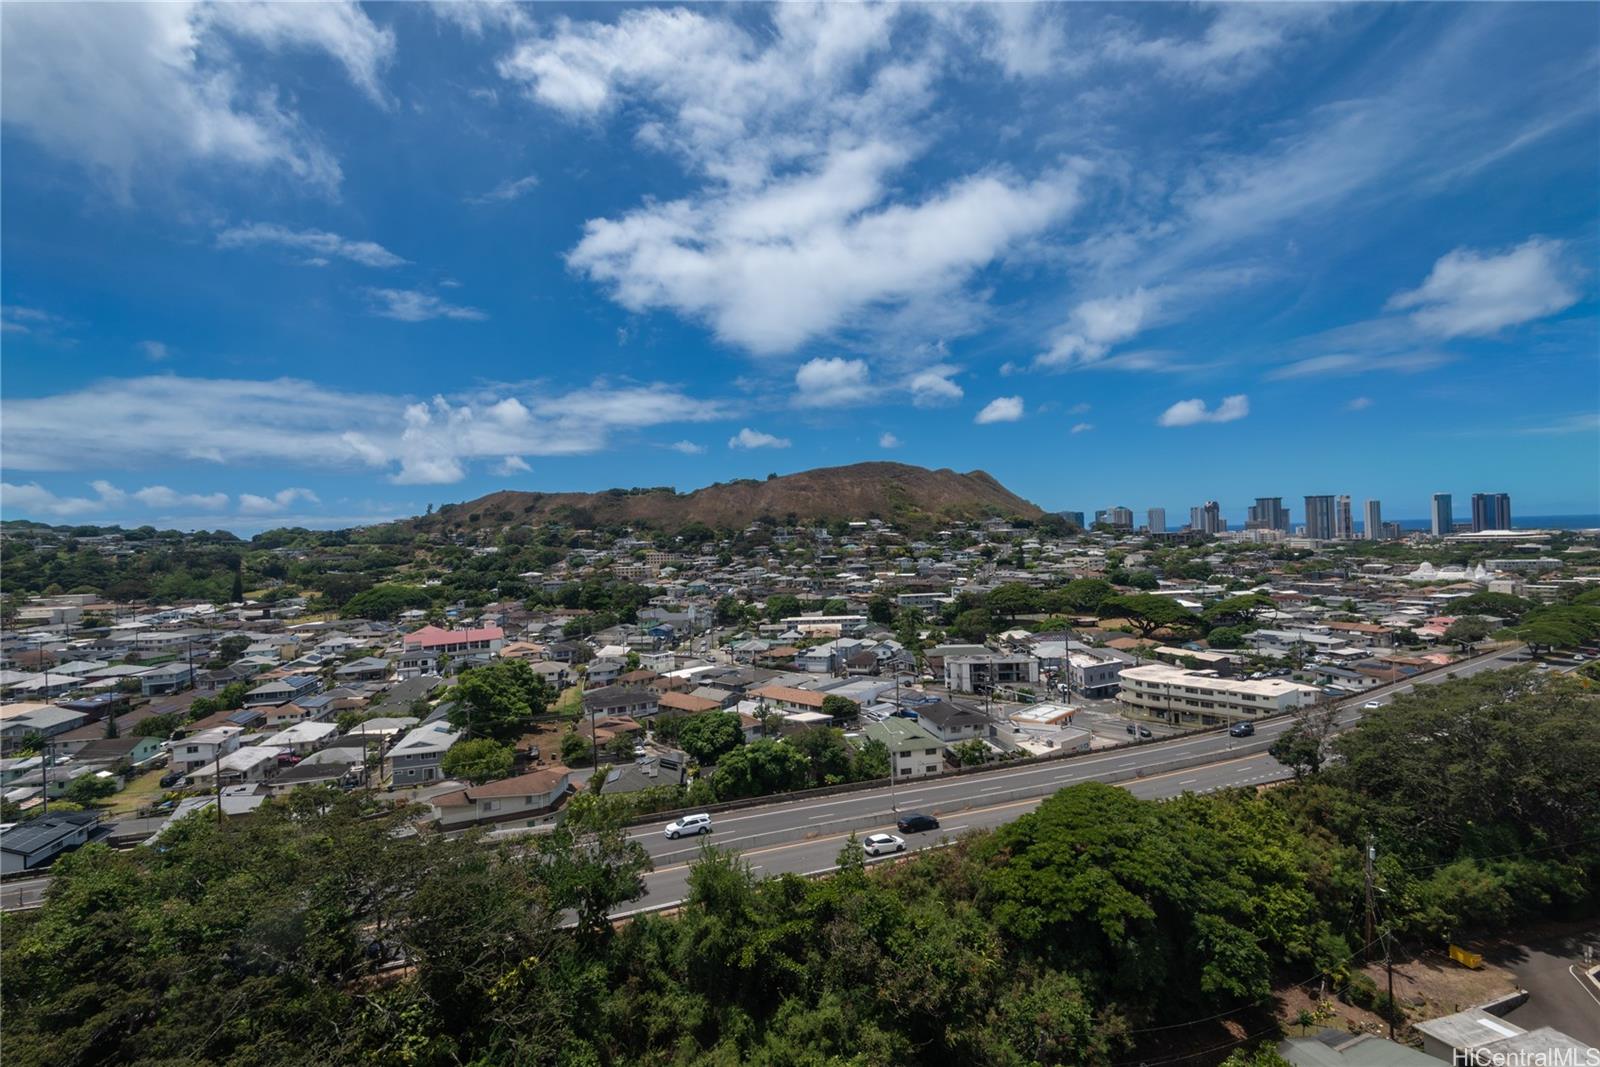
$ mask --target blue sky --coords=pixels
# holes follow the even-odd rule
[[[1600,25],[1589,5],[906,6],[163,5],[4,5],[0,429],[6,518],[237,529],[377,521],[504,487],[556,490],[710,482],[878,458],[988,472],[1047,508],[1166,507],[1174,524],[1208,497],[1238,515],[1253,496],[1338,493],[1383,499],[1387,516],[1423,516],[1431,492],[1510,491],[1517,515],[1600,511],[1600,351],[1595,266],[1600,245]]]

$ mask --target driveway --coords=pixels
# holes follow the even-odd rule
[[[1512,971],[1520,985],[1531,993],[1528,1001],[1505,1016],[1507,1020],[1528,1030],[1549,1026],[1600,1049],[1600,988],[1585,975],[1585,969],[1600,962],[1600,927],[1592,926],[1584,930],[1532,938],[1525,944],[1485,954],[1491,961]],[[1594,946],[1594,960],[1585,965],[1584,944]]]

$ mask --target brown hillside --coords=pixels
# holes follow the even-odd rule
[[[932,470],[900,463],[872,462],[800,472],[762,481],[744,480],[716,484],[681,495],[669,488],[611,490],[595,493],[543,493],[503,490],[469,502],[442,507],[436,514],[412,520],[419,528],[476,527],[556,521],[586,527],[601,525],[633,525],[670,531],[695,521],[713,528],[741,529],[764,515],[783,523],[789,519],[830,521],[878,518],[902,524],[935,523],[942,520],[990,517],[1036,518],[1043,514],[1038,507],[1007,490],[986,472],[959,473],[948,469]]]

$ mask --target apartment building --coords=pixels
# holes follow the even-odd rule
[[[1281,679],[1258,679],[1224,678],[1211,671],[1193,671],[1162,664],[1149,664],[1123,670],[1117,699],[1133,714],[1183,725],[1210,725],[1258,718],[1314,704],[1321,694],[1315,687]]]
[[[949,656],[944,659],[945,684],[951,691],[977,693],[986,691],[994,686],[1013,685],[1036,685],[1039,680],[1039,662],[1034,656],[1026,654],[985,654],[987,655]]]

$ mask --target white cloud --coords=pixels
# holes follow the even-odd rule
[[[1073,425],[1070,430],[1070,433],[1075,434],[1091,431],[1094,429],[1093,424],[1086,422],[1080,422]]]
[[[1349,400],[1345,406],[1347,411],[1360,411],[1369,408],[1373,403],[1372,399],[1365,396],[1358,396]]]
[[[733,449],[785,448],[790,447],[791,443],[789,439],[778,437],[768,433],[745,427],[728,440],[728,448]]]
[[[498,66],[503,77],[524,85],[530,99],[575,118],[599,120],[616,112],[637,123],[640,146],[675,154],[704,184],[679,200],[649,202],[618,217],[591,219],[567,260],[572,269],[607,287],[616,301],[632,311],[665,310],[709,325],[720,339],[759,354],[786,353],[817,337],[852,328],[928,329],[928,315],[895,316],[913,305],[967,318],[977,302],[945,299],[1013,245],[1063,218],[1078,202],[1076,176],[1068,169],[1029,179],[998,170],[958,177],[941,188],[907,197],[890,179],[928,145],[915,122],[932,100],[932,85],[948,56],[928,34],[919,46],[890,51],[891,27],[902,13],[889,5],[778,5],[762,10],[773,25],[753,34],[734,19],[695,10],[650,8],[626,11],[613,22],[557,20],[549,33],[522,41]]]
[[[189,378],[165,375],[99,382],[71,392],[36,398],[0,397],[0,441],[8,470],[49,471],[152,467],[202,460],[215,463],[389,470],[396,481],[415,484],[458,480],[472,461],[507,457],[587,454],[610,447],[614,433],[669,424],[711,421],[726,416],[723,404],[692,398],[665,383],[617,384],[600,380],[582,389],[563,392],[540,387],[520,397],[505,389],[421,403],[400,396],[343,392],[292,379],[265,381]],[[96,411],[95,419],[83,419],[83,411]],[[72,434],[61,434],[62,425],[74,426]]]
[[[469,199],[469,203],[480,204],[503,203],[520,199],[539,185],[540,180],[537,175],[531,174],[518,179],[506,179],[487,192]]]
[[[190,508],[204,510],[221,510],[227,507],[230,497],[225,493],[198,494],[182,493],[162,485],[148,486],[131,492],[125,491],[106,480],[95,480],[89,484],[95,493],[94,497],[62,497],[34,483],[0,485],[0,508],[13,514],[21,513],[65,517],[104,512],[134,503],[151,509]]]
[[[1334,353],[1307,358],[1271,369],[1264,376],[1269,380],[1289,380],[1308,377],[1357,375],[1376,372],[1415,373],[1436,368],[1450,362],[1453,358],[1445,353],[1428,351],[1412,352],[1373,351],[1353,353]]]
[[[273,514],[285,511],[289,506],[301,499],[312,504],[320,502],[315,493],[305,488],[293,487],[281,490],[269,497],[246,493],[241,493],[239,497],[239,511],[243,514]]]
[[[330,257],[342,258],[368,267],[389,268],[403,265],[408,262],[375,242],[346,239],[338,234],[317,230],[296,231],[280,225],[265,223],[250,223],[221,231],[217,237],[217,245],[222,248],[238,248],[259,245],[274,245],[291,249],[308,255],[307,265],[325,265]]]
[[[912,375],[908,383],[914,405],[918,407],[932,407],[959,401],[965,395],[962,387],[951,379],[960,368],[946,364],[938,364],[919,371]]]
[[[135,346],[147,359],[153,362],[163,362],[170,358],[172,354],[169,346],[163,342],[155,340],[146,340],[138,342]]]
[[[530,465],[520,456],[511,455],[503,458],[500,463],[491,468],[494,474],[507,477],[522,473],[527,473],[531,471]]]
[[[903,443],[896,435],[891,432],[885,431],[879,436],[879,446],[884,449],[895,449],[900,447]]]
[[[1004,422],[1013,422],[1021,419],[1024,412],[1024,403],[1020,396],[996,398],[979,411],[974,420],[975,424],[982,425]]]
[[[1562,242],[1535,237],[1501,254],[1487,254],[1461,248],[1442,256],[1419,288],[1395,295],[1388,303],[1389,309],[1412,309],[1411,320],[1424,331],[1443,337],[1494,334],[1507,327],[1555,314],[1575,304],[1580,296],[1571,269],[1564,261]]]
[[[863,403],[871,399],[874,392],[867,363],[863,360],[836,358],[813,358],[798,369],[795,376],[796,395],[793,402],[800,407],[839,407]]]
[[[393,34],[377,28],[354,2],[287,5],[265,3],[199,4],[174,2],[103,5],[87,18],[83,9],[60,4],[7,4],[0,7],[0,65],[5,69],[5,125],[22,131],[52,153],[81,163],[125,198],[139,174],[164,174],[175,164],[221,162],[257,170],[281,170],[305,184],[332,191],[341,182],[339,163],[269,83],[248,80],[229,45],[236,40],[275,52],[291,49],[324,53],[342,64],[349,79],[371,97],[379,98],[378,73],[394,51]]]
[[[1249,404],[1247,396],[1241,394],[1225,397],[1215,410],[1209,410],[1204,400],[1198,398],[1181,401],[1170,406],[1158,419],[1159,426],[1178,427],[1207,423],[1225,423],[1244,418],[1249,412]]]
[[[440,318],[473,321],[487,320],[487,313],[475,308],[451,304],[435,295],[418,290],[407,290],[387,288],[367,288],[366,292],[373,302],[373,314],[405,322],[417,322]]]
[[[1138,288],[1128,293],[1084,301],[1073,309],[1066,324],[1057,333],[1050,348],[1036,357],[1035,366],[1053,368],[1094,363],[1104,358],[1113,345],[1133,337],[1146,327],[1157,312],[1162,291]]]
[[[1211,88],[1226,86],[1259,73],[1295,42],[1295,38],[1308,30],[1317,28],[1329,18],[1329,9],[1321,4],[1264,3],[1219,5],[1209,9],[1213,16],[1201,34],[1191,37],[1138,38],[1125,34],[1114,34],[1102,42],[1102,54],[1109,59],[1151,62],[1170,79]]]
[[[1085,414],[1091,410],[1091,405],[1087,402],[1079,402],[1072,405],[1068,410],[1068,414],[1078,415]]]
[[[45,489],[36,482],[21,484],[0,482],[0,511],[15,516],[22,514],[45,515],[56,517],[67,517],[102,511],[109,505],[105,498],[61,497]]]
[[[707,450],[705,446],[689,440],[680,440],[665,446],[684,455],[697,455],[704,454]]]

